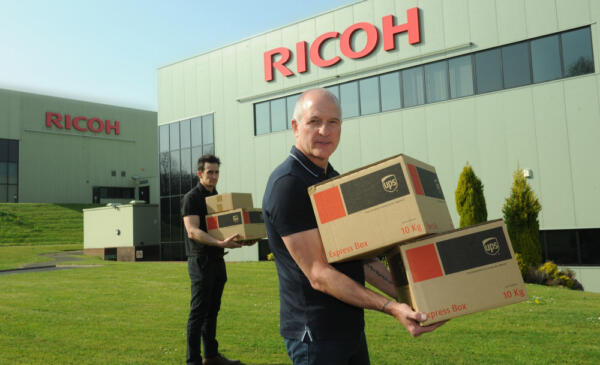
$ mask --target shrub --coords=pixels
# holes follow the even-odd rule
[[[522,170],[518,168],[513,175],[514,178],[510,196],[506,200],[502,209],[510,238],[515,252],[520,254],[525,265],[536,267],[540,264],[542,259],[541,250],[541,245],[539,239],[539,226],[538,215],[541,210],[541,205],[523,175]]]
[[[470,164],[468,162],[461,173],[455,193],[456,206],[460,219],[459,224],[460,228],[487,221],[487,211],[485,199],[483,191],[483,185],[481,181],[475,174]]]
[[[274,255],[273,253],[269,253],[267,256],[267,260],[270,261],[274,261]]]
[[[548,261],[537,268],[531,267],[527,268],[527,275],[524,276],[525,282],[550,286],[563,286],[575,290],[583,290],[583,286],[575,278],[574,272],[568,269],[560,270],[556,264],[551,261]]]

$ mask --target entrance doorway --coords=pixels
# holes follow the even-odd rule
[[[139,187],[138,197],[138,201],[139,200],[145,201],[148,205],[150,203],[149,186],[142,186],[144,187]]]

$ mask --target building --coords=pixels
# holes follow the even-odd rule
[[[600,2],[589,0],[440,1],[363,0],[158,69],[158,112],[161,191],[162,242],[181,252],[182,228],[178,214],[180,197],[194,182],[194,161],[204,151],[214,151],[222,158],[220,192],[252,192],[256,206],[260,204],[268,175],[287,155],[294,139],[290,126],[292,108],[300,92],[313,87],[326,87],[340,97],[344,121],[341,142],[331,161],[338,171],[344,172],[402,152],[436,166],[454,222],[458,224],[454,195],[460,172],[468,161],[484,183],[489,219],[502,218],[502,206],[509,195],[514,171],[523,168],[543,207],[539,218],[544,257],[574,269],[586,288],[600,291],[600,174],[595,164],[600,152],[600,77],[598,73]],[[231,251],[230,260],[257,259],[257,247]]]
[[[127,202],[134,200],[141,200],[151,203],[158,203],[159,194],[158,185],[156,112],[140,110],[8,90],[0,90],[0,202],[90,203]]]

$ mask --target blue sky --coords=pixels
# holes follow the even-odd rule
[[[149,110],[157,110],[156,90],[157,78],[156,70],[160,67],[305,18],[355,2],[355,0],[312,0],[290,1],[264,0],[246,1],[172,0],[168,1],[138,0],[53,0],[0,0],[0,88],[17,90]]]

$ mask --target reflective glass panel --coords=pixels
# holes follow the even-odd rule
[[[181,196],[175,196],[171,197],[170,204],[171,214],[170,219],[171,231],[170,242],[178,241],[182,241],[183,237],[182,233],[182,229],[183,223],[180,210],[180,202]]]
[[[166,195],[170,195],[169,191],[170,191],[169,181],[170,165],[170,152],[160,152],[159,155],[159,163],[160,185],[160,195],[162,196]]]
[[[402,88],[404,101],[403,106],[408,107],[424,104],[425,100],[424,94],[423,75],[423,69],[420,65],[419,67],[410,68],[402,71]]]
[[[475,54],[477,88],[477,93],[484,93],[502,89],[502,81],[500,59],[500,49],[493,49],[487,51],[479,52]]]
[[[449,68],[450,90],[451,98],[456,98],[473,95],[474,94],[473,85],[472,58],[470,54],[465,56],[458,57],[449,60]]]
[[[193,175],[192,176],[191,150],[190,148],[186,148],[181,150],[181,193],[185,193],[191,189],[192,185]]]
[[[449,92],[448,87],[448,74],[447,61],[442,61],[425,65],[425,79],[426,101],[429,103],[440,101],[447,100]]]
[[[203,116],[202,119],[202,138],[203,144],[214,143],[214,136],[213,129],[214,131],[213,120],[213,114],[208,114],[210,115]]]
[[[566,77],[590,73],[594,73],[594,64],[591,39],[590,28],[584,28],[561,34],[563,58],[565,71],[564,73]]]
[[[558,35],[554,35],[530,41],[533,73],[533,82],[537,83],[556,79],[562,77],[561,68],[561,64],[559,50]]]
[[[169,125],[167,124],[168,125],[163,125],[159,126],[159,151],[161,152],[165,152],[169,151]]]
[[[4,203],[8,202],[8,186],[3,184],[0,184],[0,203]]]
[[[547,259],[552,261],[560,265],[569,265],[578,264],[575,230],[550,230],[545,231],[547,248],[548,250],[547,255]]]
[[[291,126],[291,121],[293,118],[293,114],[295,106],[296,103],[300,95],[301,94],[295,94],[297,95],[292,95],[287,97],[286,99],[287,111],[287,128],[289,129],[293,128]]]
[[[7,184],[8,182],[8,164],[9,163],[0,161],[0,184]]]
[[[254,104],[255,110],[255,135],[260,135],[270,133],[270,112],[269,101],[265,102]]]
[[[169,130],[170,138],[169,137],[170,145],[170,150],[173,151],[179,149],[179,124],[180,123],[176,122],[175,123],[171,123],[169,126]]]
[[[190,134],[190,120],[184,120],[180,122],[180,147],[182,148],[186,148],[190,147],[191,143]]]
[[[18,182],[18,164],[15,162],[10,162],[7,164],[8,172],[8,184],[17,184]]]
[[[358,82],[354,81],[353,82],[345,83],[340,85],[340,100],[342,112],[342,119],[358,116],[359,114],[358,86]]]
[[[160,225],[161,231],[161,241],[166,242],[170,241],[170,198],[160,198],[160,215],[161,227]]]
[[[194,146],[200,146],[202,143],[202,121],[201,117],[199,117],[191,119],[190,125],[191,123],[191,145]]]
[[[379,78],[378,76],[374,76],[366,79],[359,80],[360,96],[360,107],[361,115],[371,114],[380,112]]]
[[[600,265],[600,229],[580,229],[579,232],[580,247],[581,251],[582,265]]]
[[[7,198],[8,202],[18,202],[18,185],[7,185]]]
[[[287,129],[287,121],[286,104],[284,98],[278,98],[280,99],[271,100],[270,105],[270,111],[272,132],[282,131]]]
[[[380,82],[380,87],[381,103],[382,111],[397,109],[401,108],[400,78],[400,72],[394,72],[379,76]]]
[[[510,88],[530,84],[531,82],[531,76],[529,58],[529,42],[523,42],[507,46],[501,48],[504,80],[504,88]]]
[[[170,160],[171,164],[170,175],[170,195],[180,194],[180,151],[172,151],[170,154],[171,158]]]

